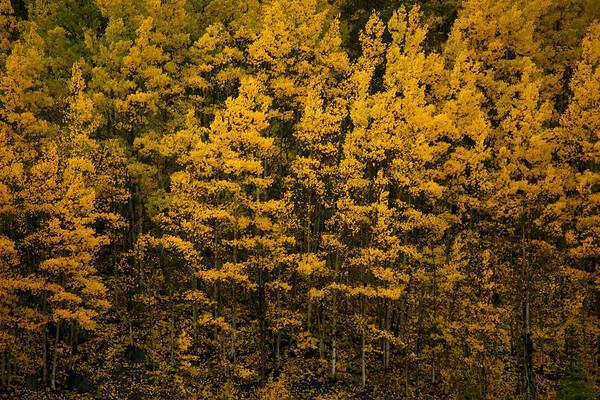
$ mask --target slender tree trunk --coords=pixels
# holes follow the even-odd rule
[[[532,356],[533,348],[530,331],[529,318],[529,300],[528,295],[525,304],[525,321],[524,344],[524,354],[525,358],[526,378],[527,400],[536,400],[537,396],[536,392],[535,379],[533,368]]]
[[[279,321],[281,317],[281,311],[280,307],[281,299],[280,289],[278,287],[276,290],[276,316],[278,320],[276,333],[275,334],[275,352],[276,350],[275,359],[275,371],[279,373],[281,366],[281,354],[280,350],[281,344],[281,335]],[[279,264],[277,279],[280,280],[281,271],[281,267]]]
[[[135,190],[134,192],[133,182],[129,186],[129,200],[127,206],[128,213],[129,217],[129,230],[128,234],[129,246],[130,249],[134,249],[135,237],[135,225],[136,227],[135,221],[134,202]]]
[[[0,386],[5,387],[7,387],[6,373],[7,355],[7,349],[3,349],[2,354],[2,358],[0,368]]]
[[[333,294],[333,298],[332,311],[333,314],[332,319],[332,342],[331,365],[331,369],[332,379],[336,380],[337,356],[337,290],[335,290]],[[339,267],[339,255],[336,251],[335,262],[335,269],[334,282],[337,283]]]
[[[523,328],[524,328],[523,338],[524,348],[524,362],[526,382],[526,390],[527,400],[536,400],[537,396],[536,392],[535,381],[532,358],[533,347],[531,339],[530,326],[530,308],[529,291],[527,283],[529,280],[529,273],[527,256],[525,247],[526,243],[525,224],[523,224],[522,231],[522,275],[523,289],[525,293],[524,306],[523,312],[524,322]]]
[[[362,388],[364,389],[366,386],[366,356],[365,352],[366,338],[366,298],[364,295],[360,295],[361,328],[361,368]],[[366,272],[367,266],[363,265],[360,269],[360,281],[363,286],[363,288],[367,286],[366,277]],[[362,247],[364,248],[367,242],[365,237],[363,237],[362,242]]]
[[[213,311],[213,317],[214,319],[218,318],[221,304],[220,305],[219,287],[219,283],[220,282],[216,281],[213,286],[213,298],[215,301]],[[214,339],[215,341],[219,340],[219,329],[217,324],[215,324],[214,331]]]
[[[169,298],[170,306],[170,363],[172,364],[174,361],[175,353],[174,355],[175,350],[174,346],[175,338],[175,315],[173,295],[173,289],[171,285],[170,292],[170,300]]]
[[[484,369],[480,368],[480,374],[478,374],[478,384],[479,398],[483,398],[483,370]]]
[[[324,353],[324,315],[323,307],[320,307],[319,316],[319,321],[318,319],[319,325],[319,356],[320,360],[325,358]]]
[[[231,357],[233,368],[233,374],[235,374],[236,360],[236,306],[235,289],[235,285],[232,281],[231,286],[231,299],[232,305],[231,324],[232,328],[231,341]],[[237,217],[236,215],[234,230],[234,239],[233,256],[233,260],[234,264],[237,264],[237,240],[238,236],[237,227]]]
[[[331,363],[331,367],[332,379],[336,380],[337,346],[337,292],[334,292],[333,299],[333,309],[332,332],[332,346]]]
[[[194,300],[192,304],[193,332],[194,343],[196,346],[198,339],[198,307],[196,301]],[[198,277],[194,276],[193,281],[193,288],[194,292],[196,292],[198,288],[197,282],[197,278]]]
[[[307,332],[311,333],[312,327],[312,322],[311,324],[312,318],[312,300],[310,296],[310,290],[312,287],[312,276],[309,276],[308,281],[309,279],[309,287],[307,311]]]
[[[46,326],[44,326],[43,331],[43,339],[42,337],[43,345],[43,352],[42,356],[43,360],[42,371],[42,384],[45,388],[47,384],[48,359],[48,347],[47,330]]]
[[[276,361],[275,368],[275,369],[278,373],[281,367],[281,357],[280,353],[281,341],[281,332],[277,329],[276,336],[276,356],[275,363]]]
[[[266,341],[267,337],[266,327],[266,310],[265,287],[265,277],[263,276],[264,272],[263,268],[259,266],[259,272],[258,270],[259,279],[259,283],[258,304],[259,308],[258,312],[259,322],[259,329],[261,348],[261,364],[260,368],[261,382],[264,382],[266,377],[267,349]]]
[[[409,372],[408,374],[409,364],[408,357],[406,357],[405,364],[404,372],[405,384],[405,398],[408,398],[409,394]]]
[[[310,334],[311,331],[312,313],[312,300],[310,296],[310,291],[312,288],[312,272],[308,279],[308,283],[307,316],[307,330]],[[306,236],[307,244],[307,258],[310,254],[311,250],[311,235],[310,218],[311,217],[307,216],[307,238]],[[310,195],[309,197],[309,203],[310,201]]]
[[[336,334],[336,330],[337,329],[333,328],[332,346],[331,365],[332,379],[336,380],[336,372],[337,364],[336,366],[337,360],[337,345]]]
[[[216,281],[213,286],[213,298],[215,302],[213,310],[213,318],[216,319],[220,314],[221,309],[220,292],[220,286],[218,281]],[[215,228],[214,247],[214,270],[217,271],[219,270],[219,262],[217,250],[218,234],[219,233],[217,228]],[[218,325],[215,324],[214,331],[214,340],[219,341],[221,348],[221,353],[223,353],[223,348],[222,341],[220,337]]]
[[[432,377],[431,381],[432,385],[435,385],[436,383],[435,364],[435,355],[432,355],[432,363],[431,365]]]
[[[232,282],[232,307],[231,324],[232,328],[231,345],[231,358],[233,366],[233,371],[235,374],[236,352],[236,309],[235,288]]]
[[[132,322],[132,318],[129,318],[129,343],[132,347],[134,345],[133,328]]]
[[[365,314],[365,300],[364,296],[361,296],[361,320],[362,318],[361,325],[361,376],[362,388],[364,389],[366,385],[366,370],[365,349],[366,341],[365,320],[364,322]],[[364,285],[364,275],[362,277],[361,276]]]
[[[74,342],[75,331],[74,333],[75,324],[74,326],[75,322],[73,321],[71,321],[71,323],[69,327],[70,331],[69,332],[69,338],[70,342],[69,344],[72,349],[73,349],[75,341]]]
[[[366,372],[365,351],[365,331],[364,324],[363,324],[361,332],[361,376],[362,388],[364,389],[366,385]]]
[[[51,385],[52,390],[56,390],[56,371],[57,365],[58,351],[60,323],[57,320],[56,324],[55,337],[55,341],[53,357],[52,364]]]
[[[389,368],[390,352],[390,344],[389,340],[386,336],[384,339],[384,368],[387,369]],[[390,334],[391,318],[391,309],[389,298],[386,302],[385,326],[386,334]]]
[[[7,370],[6,383],[6,387],[9,388],[11,384],[11,380],[13,375],[16,374],[16,366],[14,362],[11,362],[11,360],[9,356],[7,356]],[[12,364],[12,369],[11,367]]]

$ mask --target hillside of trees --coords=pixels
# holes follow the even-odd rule
[[[0,399],[216,400],[418,400],[591,400],[600,398],[600,21],[600,0],[0,0]]]

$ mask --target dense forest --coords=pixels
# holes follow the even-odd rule
[[[600,0],[0,0],[0,399],[185,400],[189,399],[326,400],[348,399],[591,400],[600,397],[600,42]]]

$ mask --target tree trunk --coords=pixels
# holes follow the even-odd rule
[[[259,308],[258,312],[259,322],[259,328],[261,351],[261,361],[260,372],[261,382],[264,382],[266,377],[267,347],[266,343],[267,339],[266,324],[266,308],[265,287],[265,283],[264,270],[259,265],[259,272],[258,270],[259,279],[259,283],[258,304]]]
[[[386,336],[384,339],[384,368],[387,369],[389,368],[390,352],[390,344],[389,340]],[[391,309],[389,298],[386,302],[385,326],[386,333],[389,334],[391,325]]]
[[[129,343],[132,347],[134,344],[133,331],[132,318],[130,318],[129,321]]]
[[[310,291],[312,287],[312,272],[308,277],[307,310],[307,332],[311,332],[312,308],[312,300],[310,296]],[[310,219],[308,216],[307,221],[307,238],[306,236],[307,244],[307,252],[306,250],[307,258],[310,254],[311,248],[311,234]],[[309,200],[310,202],[310,195]]]
[[[531,339],[529,320],[529,299],[527,298],[525,305],[525,322],[524,343],[524,347],[526,382],[527,400],[536,400],[537,396],[536,394],[535,379],[533,368],[532,357],[533,347]]]
[[[79,330],[79,325],[74,320],[72,327],[72,354],[77,354],[78,350]]]
[[[170,363],[172,364],[174,361],[175,344],[174,346],[175,338],[175,315],[173,295],[173,289],[171,286],[170,291],[170,346]]]
[[[192,303],[193,325],[193,333],[194,345],[196,345],[198,340],[198,308],[195,299]],[[198,287],[197,282],[197,278],[198,277],[194,276],[193,281],[193,288],[194,292],[196,292]]]
[[[46,326],[44,326],[43,331],[43,352],[42,381],[42,385],[45,387],[47,383],[48,360],[48,347],[47,330]]]
[[[364,322],[365,316],[365,300],[364,296],[361,296],[361,320],[362,318],[361,325],[361,376],[362,388],[364,389],[366,385],[366,370],[365,349],[366,341],[365,320]],[[361,273],[361,279],[364,285],[364,273]]]
[[[7,349],[2,350],[2,358],[0,368],[0,386],[5,387],[7,387],[6,372],[7,353]]]
[[[219,281],[215,281],[213,288],[213,298],[215,302],[213,310],[213,318],[216,319],[220,316],[222,304],[221,306],[220,296],[221,297]],[[214,248],[214,270],[217,271],[219,270],[219,262],[217,246],[218,236],[219,231],[215,227]],[[219,331],[218,325],[215,324],[214,331],[214,340],[219,341],[221,348],[221,353],[224,354],[222,341]]]
[[[276,335],[275,340],[276,344],[275,365],[275,372],[279,372],[281,365],[281,355],[280,351],[281,343],[281,335],[279,323],[278,321]],[[279,321],[280,316],[280,290],[278,287],[277,291],[276,302],[276,316]],[[278,280],[280,277],[280,266],[278,272]]]
[[[59,329],[60,324],[58,320],[56,323],[55,340],[54,350],[52,364],[51,382],[51,386],[52,390],[56,390],[56,375],[57,361],[58,355],[59,333]]]
[[[233,371],[235,374],[236,352],[236,311],[235,288],[232,282],[232,309],[231,324],[232,328],[231,345],[231,358],[233,367]]]
[[[364,389],[366,385],[366,378],[365,347],[365,332],[364,323],[362,328],[361,335],[361,376],[362,388]]]
[[[332,311],[333,315],[332,320],[332,346],[331,363],[331,367],[332,379],[336,379],[337,357],[337,294],[337,289],[333,294],[333,298]],[[335,261],[335,270],[334,281],[336,284],[338,279],[339,265],[339,254],[340,253],[336,252]]]
[[[219,283],[217,280],[214,284],[213,289],[213,298],[215,302],[214,304],[213,313],[213,317],[216,321],[220,313],[220,309],[221,305],[220,303],[219,288]],[[217,324],[215,324],[214,331],[214,339],[215,341],[219,340],[219,328]]]
[[[7,356],[7,370],[6,383],[6,387],[9,388],[11,384],[11,380],[13,375],[16,374],[16,367],[15,363],[11,361],[9,356]],[[11,367],[12,364],[12,369]]]
[[[532,357],[533,348],[530,331],[530,308],[528,283],[529,279],[529,268],[525,245],[526,243],[525,224],[523,224],[522,231],[522,278],[525,301],[524,300],[523,316],[524,322],[523,326],[524,330],[523,336],[524,352],[524,363],[526,383],[526,390],[527,400],[536,400],[537,396],[536,394],[535,379],[533,368]]]
[[[312,316],[312,300],[310,296],[310,290],[312,286],[312,277],[308,277],[309,283],[309,287],[307,311],[307,332],[309,332],[310,333],[312,328],[311,324]]]
[[[232,281],[231,286],[231,299],[232,305],[231,324],[232,328],[231,341],[231,357],[233,368],[233,374],[235,374],[236,354],[236,342],[235,344],[236,336],[236,306],[235,289],[235,285]],[[238,233],[237,228],[238,226],[237,221],[237,217],[236,215],[234,230],[234,237],[233,256],[233,260],[234,264],[237,264],[237,249],[238,251],[237,245]]]
[[[319,314],[318,313],[319,333],[319,356],[320,360],[325,358],[324,353],[324,322],[323,324],[324,316],[323,307],[320,307]]]
[[[409,381],[408,366],[409,368],[408,355],[405,361],[405,367],[404,371],[405,379],[405,398],[408,398],[409,394]]]
[[[332,331],[332,353],[331,357],[332,379],[336,380],[337,354],[337,353],[336,330],[335,325]]]
[[[278,373],[281,367],[281,357],[280,353],[281,341],[281,334],[279,330],[276,333],[276,360],[275,369]]]

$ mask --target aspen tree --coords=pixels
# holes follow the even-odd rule
[[[596,279],[598,254],[597,242],[598,224],[597,212],[598,152],[598,140],[597,135],[599,98],[596,89],[600,83],[600,58],[597,53],[600,43],[600,29],[597,23],[590,26],[582,43],[582,56],[576,67],[570,86],[573,94],[569,106],[561,118],[559,127],[555,130],[557,168],[562,172],[560,178],[567,196],[559,206],[548,211],[549,216],[566,216],[567,220],[556,227],[557,232],[564,234],[568,251],[568,264],[563,266],[560,272],[567,287],[565,291],[570,294],[562,305],[564,309],[562,318],[557,322],[563,335],[565,351],[574,351],[590,355],[581,359],[591,370],[593,363],[592,359],[598,357],[597,350],[592,347],[590,341],[598,337],[597,322],[597,315],[583,310],[584,304],[596,296],[597,288],[593,283]],[[568,342],[573,343],[570,350]],[[566,354],[565,360],[571,356]],[[578,315],[577,320],[572,317]]]

